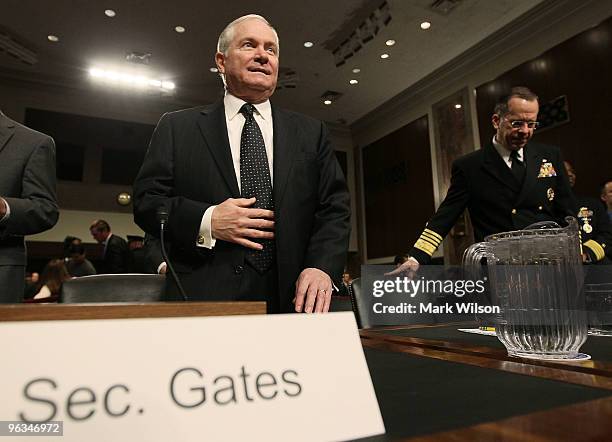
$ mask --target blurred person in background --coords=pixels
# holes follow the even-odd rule
[[[67,270],[63,259],[53,259],[46,265],[44,269],[38,285],[39,289],[37,293],[34,297],[34,299],[53,298],[59,297],[60,291],[63,283],[71,278]]]
[[[128,273],[130,264],[130,252],[126,241],[122,238],[112,233],[109,223],[104,220],[94,220],[90,226],[90,232],[93,238],[100,244],[104,244],[103,261],[101,273],[109,274]]]
[[[24,296],[23,300],[32,299],[38,291],[38,284],[40,277],[39,272],[27,272],[25,279]]]
[[[604,207],[601,204],[596,198],[580,196],[577,195],[578,209],[576,216],[581,230],[583,258],[583,262],[589,264],[593,263],[612,264],[612,228]],[[577,177],[576,173],[572,165],[568,161],[564,161],[564,165],[569,179],[570,186],[574,188]]]
[[[601,191],[601,195],[600,197],[604,204],[605,204],[610,222],[612,222],[612,180],[605,183],[602,187]]]
[[[91,275],[95,275],[97,273],[95,268],[91,262],[86,258],[85,249],[82,243],[78,242],[74,242],[69,246],[67,251],[66,266],[67,270],[72,277],[79,277]]]

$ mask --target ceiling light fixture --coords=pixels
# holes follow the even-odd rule
[[[114,10],[110,9],[106,9],[104,12],[104,13],[107,17],[111,18],[116,16],[116,12]]]
[[[161,87],[163,88],[161,89],[173,90],[175,89],[175,85],[173,82],[167,81],[162,81]]]
[[[386,59],[389,58],[389,54],[388,53],[384,53],[380,55],[381,60],[382,59]]]
[[[182,26],[177,26],[174,28],[177,33],[184,33],[186,30],[186,28]]]
[[[136,75],[97,68],[94,67],[89,70],[91,77],[97,80],[105,81],[125,85],[138,87],[142,88],[147,86],[160,89],[163,91],[173,91],[176,87],[174,82],[163,80],[151,79],[141,75]]]
[[[332,103],[332,101],[328,99],[326,101],[325,99],[323,103],[326,105],[331,105]]]
[[[359,81],[355,79],[352,79],[348,82],[352,85],[358,84],[359,82]]]
[[[457,109],[461,109],[462,107],[462,105],[460,104],[455,104],[454,108],[455,107]]]
[[[60,38],[55,35],[50,34],[50,35],[47,36],[47,39],[52,42],[58,42]]]
[[[420,24],[421,29],[426,30],[430,28],[431,27],[431,23],[427,21],[425,21]]]
[[[304,47],[309,48],[313,47],[314,45],[314,43],[310,41],[306,41],[303,43]]]
[[[392,39],[390,39],[385,42],[385,43],[387,46],[391,46],[395,45],[396,41]]]
[[[352,70],[353,74],[354,72],[355,74],[360,73],[361,69],[360,71],[360,68],[353,68]]]

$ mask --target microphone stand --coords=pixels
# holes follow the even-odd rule
[[[175,282],[184,301],[189,301],[177,275],[174,270],[173,266],[168,258],[165,248],[164,238],[165,224],[167,220],[167,212],[163,211],[158,211],[158,215],[160,224],[160,239],[162,256],[166,263],[173,279]]]

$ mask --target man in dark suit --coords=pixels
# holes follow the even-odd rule
[[[349,238],[349,199],[344,178],[328,139],[324,123],[299,114],[279,109],[268,102],[277,84],[279,45],[277,33],[262,16],[248,15],[229,24],[220,35],[215,60],[226,87],[225,99],[213,105],[164,115],[157,126],[142,167],[134,185],[134,220],[148,233],[158,235],[157,209],[162,205],[170,212],[166,230],[170,248],[170,257],[190,300],[266,300],[270,312],[323,312],[329,309],[333,279],[339,278],[343,270]],[[172,279],[168,278],[169,299],[177,299],[178,294]]]
[[[576,203],[570,188],[560,151],[557,147],[534,143],[530,141],[538,124],[537,119],[539,108],[537,96],[525,87],[515,87],[499,99],[491,120],[496,133],[491,142],[481,149],[457,159],[452,166],[451,184],[446,197],[410,251],[410,257],[395,273],[400,273],[429,262],[432,255],[463,212],[467,208],[473,223],[476,241],[482,241],[485,236],[505,231],[520,230],[538,221],[555,221],[565,226],[564,217],[577,215]]]
[[[25,279],[26,251],[23,237],[50,229],[58,220],[58,208],[56,200],[55,145],[50,137],[21,125],[10,119],[0,112],[0,303],[9,303],[20,302],[23,297]]]
[[[90,232],[93,238],[99,243],[104,245],[103,260],[102,268],[98,269],[99,273],[108,274],[128,273],[130,264],[130,252],[126,241],[122,238],[112,233],[110,225],[104,220],[95,220],[90,226]]]

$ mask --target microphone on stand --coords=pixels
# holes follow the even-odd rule
[[[169,218],[169,214],[165,206],[160,206],[157,210],[156,214],[157,216],[157,220],[160,226],[160,239],[162,256],[165,261],[176,284],[184,301],[187,301],[188,299],[178,277],[175,272],[173,267],[167,255],[165,248],[164,240],[164,236],[165,226]]]

